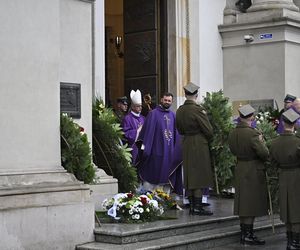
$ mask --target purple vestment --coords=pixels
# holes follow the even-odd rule
[[[129,146],[132,148],[132,162],[134,166],[136,163],[138,153],[138,149],[135,143],[137,135],[137,131],[139,127],[143,125],[144,123],[145,118],[142,115],[138,116],[135,115],[130,112],[123,118],[122,122],[122,126],[124,134]]]
[[[279,122],[277,129],[277,133],[279,134],[281,134],[285,131],[284,130],[283,118],[281,114]],[[300,126],[300,118],[298,119],[297,120],[295,124],[295,127],[299,128]],[[300,115],[300,113],[293,107],[289,107],[291,108],[297,113]]]
[[[182,171],[181,167],[182,163],[182,154],[180,136],[177,131],[175,125],[175,116],[174,112],[165,109],[158,105],[155,109],[148,113],[138,140],[142,141],[143,145],[145,146],[138,171],[141,179],[152,184],[159,185],[170,184],[171,186],[177,194],[182,194]]]
[[[235,125],[236,125],[241,122],[241,118],[239,117],[238,117],[234,119],[233,122]],[[254,119],[251,123],[251,127],[254,128],[256,128],[257,124],[257,121],[255,120]]]

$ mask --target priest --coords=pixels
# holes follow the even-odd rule
[[[128,144],[132,149],[132,164],[135,165],[137,164],[138,149],[135,143],[141,130],[144,123],[145,118],[141,115],[142,105],[142,100],[141,93],[139,89],[135,90],[137,91],[131,90],[130,96],[131,100],[131,109],[129,113],[125,116],[122,122],[122,127],[126,141]]]
[[[143,183],[144,189],[151,189],[162,188],[165,192],[169,193],[171,190],[178,194],[182,194],[182,171],[181,167],[182,163],[182,154],[180,144],[180,138],[175,126],[175,113],[170,110],[173,100],[173,95],[170,93],[164,93],[161,99],[160,105],[150,112],[148,114],[140,134],[138,141],[142,144],[141,148],[143,152],[140,164],[138,170],[139,176]]]

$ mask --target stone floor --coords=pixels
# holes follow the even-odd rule
[[[237,244],[232,244],[216,248],[211,249],[214,250],[285,250],[286,248],[286,238],[284,234],[279,234],[281,235],[277,235],[264,238],[266,241],[266,245],[262,246],[241,246],[240,244],[236,243]]]

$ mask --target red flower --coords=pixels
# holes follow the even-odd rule
[[[141,201],[143,205],[147,204],[147,198],[145,197],[140,197]]]
[[[131,193],[127,193],[127,197],[130,198],[134,197],[133,196],[133,194]]]
[[[80,126],[80,128],[79,126],[80,132],[84,132],[84,128]]]

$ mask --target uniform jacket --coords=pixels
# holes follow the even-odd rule
[[[300,191],[299,187],[300,183],[300,138],[293,133],[285,131],[285,132],[271,142],[270,152],[271,156],[271,161],[274,166],[279,168],[279,191],[280,213],[281,220],[285,222],[294,223],[300,223]]]
[[[183,149],[183,158],[184,180],[184,185],[188,190],[214,186],[213,185],[213,178],[210,155],[208,141],[213,135],[213,130],[203,107],[190,100],[186,100],[184,104],[180,106],[176,113],[176,124],[178,131],[183,137],[183,141],[182,145]]]
[[[259,131],[249,126],[245,122],[240,122],[231,132],[229,136],[229,146],[231,151],[237,158],[237,165],[235,171],[235,190],[234,213],[240,216],[259,216],[266,215],[268,210],[267,189],[267,185],[264,167],[264,161],[268,159],[269,153],[267,147],[260,137]]]

